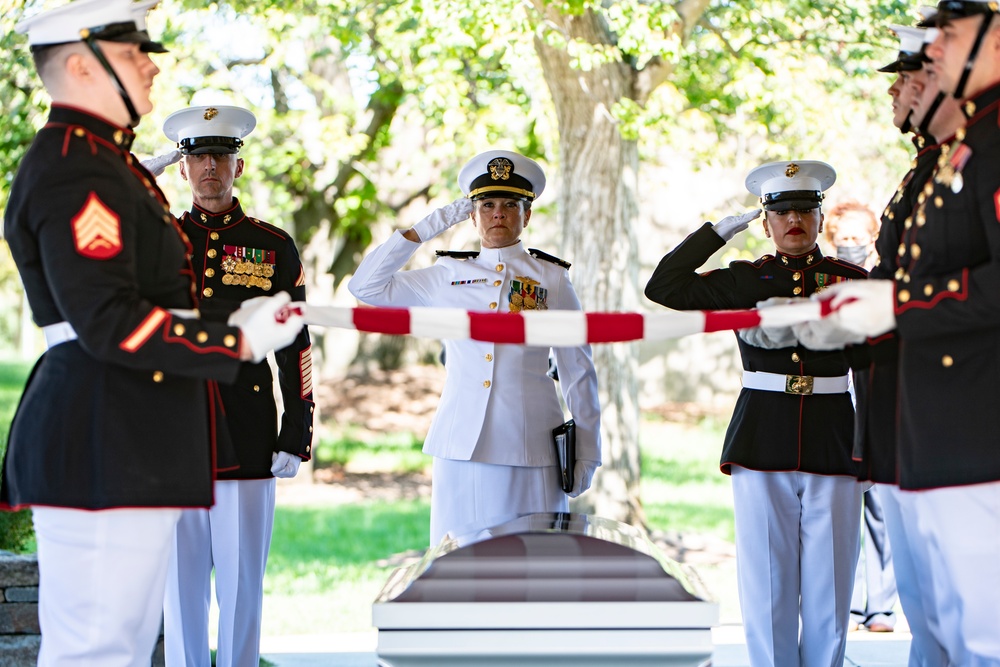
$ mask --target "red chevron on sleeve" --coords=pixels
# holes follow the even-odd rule
[[[71,222],[76,249],[79,254],[90,259],[99,260],[107,260],[117,255],[123,249],[119,216],[100,200],[95,192],[91,192],[86,202]]]

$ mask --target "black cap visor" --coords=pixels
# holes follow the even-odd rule
[[[790,210],[806,211],[820,207],[823,197],[822,191],[790,191],[768,194],[762,198],[762,205],[765,211],[783,212]]]
[[[937,26],[947,24],[950,20],[965,18],[982,14],[998,13],[1000,9],[997,2],[979,2],[964,0],[941,0],[937,6],[938,13],[932,17]]]
[[[896,60],[878,69],[879,72],[892,73],[903,71],[917,71],[921,69],[925,63],[930,61],[923,53],[900,52]]]
[[[210,154],[236,154],[243,144],[243,140],[235,137],[213,136],[202,137],[186,138],[179,142],[179,149],[182,154],[187,155]]]
[[[152,53],[164,53],[168,50],[160,43],[152,40],[146,30],[139,30],[133,21],[114,23],[94,27],[80,31],[83,39],[94,39],[106,41],[132,43],[138,44],[143,52]]]

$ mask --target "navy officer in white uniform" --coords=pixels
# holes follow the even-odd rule
[[[802,346],[788,327],[755,328],[740,333],[738,340],[743,366],[743,385],[722,447],[721,470],[732,477],[740,601],[751,667],[838,667],[843,664],[854,575],[859,552],[862,493],[852,455],[854,412],[848,388],[849,361],[843,350],[815,351]],[[703,225],[663,258],[644,289],[648,299],[677,310],[751,308],[770,299],[805,297],[838,282],[866,278],[864,268],[823,255],[816,242],[823,223],[821,201],[837,176],[831,166],[819,161],[770,162],[751,171],[746,180],[747,190],[759,197],[765,212],[763,229],[777,251],[752,261],[733,261],[725,268],[698,274],[697,269],[761,213],[759,209]]]
[[[553,379],[548,376],[550,348],[449,339],[445,343],[447,377],[440,404],[425,441],[424,451],[434,457],[430,538],[433,545],[443,538],[523,513],[567,511],[569,498],[561,488],[551,431],[565,420]],[[386,307],[448,307],[500,313],[530,310],[581,310],[581,306],[569,278],[568,263],[533,249],[525,249],[520,237],[531,216],[531,205],[545,187],[545,175],[537,163],[512,151],[492,150],[476,156],[460,171],[459,184],[466,196],[437,210],[406,231],[397,231],[362,261],[348,287],[364,303]],[[553,348],[561,389],[577,430],[575,485],[568,495],[574,497],[587,489],[601,460],[599,399],[590,346]],[[470,218],[481,239],[481,251],[439,252],[439,260],[428,268],[406,271],[402,268],[423,243]]]

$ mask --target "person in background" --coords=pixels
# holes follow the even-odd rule
[[[851,592],[859,552],[862,487],[851,455],[854,412],[848,388],[849,359],[844,352],[816,352],[798,344],[788,327],[759,327],[739,332],[738,341],[743,367],[743,385],[723,445],[720,470],[731,475],[734,500],[739,595],[750,663],[754,667],[797,665],[828,666],[843,665],[848,628]],[[824,255],[816,242],[823,226],[822,200],[837,177],[832,167],[818,161],[767,162],[748,173],[745,187],[760,199],[764,212],[763,233],[774,242],[775,252],[751,261],[734,261],[726,268],[697,273],[698,268],[761,213],[760,209],[705,224],[663,257],[644,289],[647,298],[666,307],[681,310],[743,309],[810,295],[839,282],[866,279],[865,269]]]
[[[872,632],[893,632],[895,623],[894,607],[898,598],[884,516],[877,488],[873,486],[863,495],[862,547],[855,579],[851,610],[851,630],[863,627]],[[855,200],[849,200],[832,207],[826,217],[825,238],[834,249],[837,257],[871,270],[878,259],[875,244],[879,229],[879,221],[869,207]]]
[[[310,460],[314,410],[310,337],[305,327],[290,345],[274,352],[283,407],[279,428],[271,367],[267,361],[243,364],[234,383],[219,385],[224,427],[235,454],[235,467],[220,471],[214,488],[215,504],[209,509],[185,509],[177,526],[164,604],[165,661],[168,667],[207,667],[212,664],[209,646],[209,617],[213,569],[219,613],[216,666],[257,665],[259,657],[263,583],[274,518],[275,477],[294,477],[302,460]],[[192,261],[203,320],[223,322],[246,301],[277,292],[288,292],[295,301],[305,301],[305,275],[295,244],[287,232],[247,214],[234,194],[234,184],[247,166],[238,153],[257,121],[246,108],[221,106],[194,106],[174,112],[164,121],[163,132],[179,148],[181,177],[190,185],[193,205],[179,220],[193,248]]]
[[[4,218],[4,234],[21,277],[34,321],[44,329],[47,347],[33,368],[13,421],[0,480],[0,509],[32,507],[40,578],[38,615],[42,636],[38,665],[149,666],[159,629],[171,541],[183,507],[208,507],[213,503],[214,415],[209,408],[214,381],[233,382],[245,360],[262,360],[270,349],[286,346],[301,332],[303,317],[282,312],[290,301],[289,294],[268,297],[238,311],[230,322],[199,319],[186,239],[152,175],[131,152],[135,125],[152,110],[151,89],[159,70],[148,54],[166,50],[145,29],[146,12],[155,2],[133,3],[129,0],[78,0],[21,20],[15,30],[27,35],[36,69],[52,101],[48,122],[36,135],[14,178]]]
[[[549,377],[549,348],[451,339],[445,342],[447,375],[441,401],[423,448],[434,457],[430,536],[432,546],[449,534],[453,537],[523,513],[568,511],[568,499],[586,491],[601,460],[600,413],[596,376],[589,345],[553,348],[561,390],[577,428],[574,484],[568,494],[562,490],[551,431],[565,421],[553,378]],[[383,307],[434,306],[498,312],[520,312],[530,310],[581,310],[581,306],[568,276],[569,263],[537,250],[525,248],[520,238],[532,215],[531,203],[543,192],[546,177],[536,162],[511,151],[493,150],[475,156],[460,171],[459,184],[466,196],[430,214],[408,230],[397,232],[364,258],[348,285],[351,292],[362,302]],[[470,218],[480,237],[480,251],[439,251],[439,260],[429,268],[405,271],[401,269],[423,243]]]

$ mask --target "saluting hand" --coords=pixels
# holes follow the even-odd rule
[[[727,242],[733,238],[736,234],[747,229],[750,222],[760,215],[761,209],[758,208],[741,215],[723,217],[719,222],[713,224],[712,228],[723,240]]]
[[[419,242],[425,242],[439,235],[453,226],[469,219],[474,207],[473,202],[464,196],[434,211],[413,226],[412,231],[416,233],[419,238]]]

